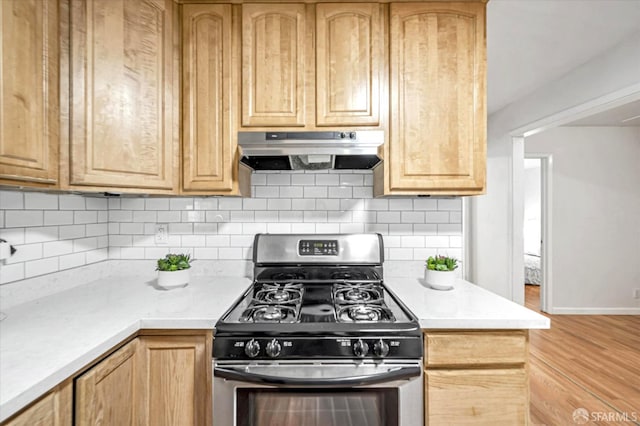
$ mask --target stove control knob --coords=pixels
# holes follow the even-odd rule
[[[373,351],[374,355],[381,358],[387,356],[389,352],[389,345],[386,343],[381,339],[379,341],[374,344]]]
[[[249,357],[251,358],[255,358],[258,354],[260,349],[260,345],[258,341],[251,339],[250,341],[246,343],[244,350],[245,354]]]
[[[269,357],[274,358],[275,358],[280,355],[282,347],[281,346],[279,342],[275,339],[273,339],[273,340],[266,344],[266,352]]]
[[[366,356],[369,350],[369,348],[368,344],[364,342],[360,339],[359,339],[354,343],[353,348],[353,352],[355,356],[360,357],[362,358]]]

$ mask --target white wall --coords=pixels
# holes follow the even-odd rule
[[[523,229],[524,235],[524,251],[529,254],[540,255],[541,227],[541,167],[539,159],[525,159],[524,184],[524,225]]]
[[[470,279],[483,287],[520,303],[524,302],[524,289],[520,284],[523,278],[523,264],[522,235],[516,235],[522,227],[524,213],[523,199],[513,199],[513,185],[522,186],[523,173],[522,158],[513,158],[513,145],[511,133],[515,130],[618,91],[640,91],[640,32],[614,48],[577,68],[560,79],[541,88],[535,92],[491,115],[488,122],[487,194],[470,198]]]
[[[552,219],[553,223],[552,242],[552,296],[554,313],[572,313],[591,312],[616,313],[616,308],[640,307],[640,301],[632,298],[633,288],[640,288],[640,161],[640,127],[559,127],[525,139],[525,152],[553,154]]]

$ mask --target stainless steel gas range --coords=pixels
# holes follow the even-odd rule
[[[337,426],[362,425],[408,426],[421,425],[423,420],[422,337],[417,319],[385,285],[383,278],[383,242],[380,234],[343,234],[309,235],[257,234],[254,243],[254,282],[238,301],[217,322],[214,340],[214,424],[243,426],[320,424]]]

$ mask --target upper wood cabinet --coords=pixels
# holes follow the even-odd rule
[[[1,0],[0,5],[0,183],[18,184],[33,183],[43,186],[54,186],[58,180],[59,112],[59,41],[58,18],[59,12],[57,0]]]
[[[136,381],[138,370],[136,356],[138,348],[138,340],[133,340],[78,378],[75,383],[75,424],[79,426],[104,425],[133,425],[137,418]]]
[[[183,89],[183,119],[182,123],[183,155],[183,190],[188,191],[233,191],[233,175],[238,166],[233,164],[236,154],[235,134],[232,135],[232,36],[232,5],[198,4],[183,5],[182,15]]]
[[[384,61],[384,34],[382,5],[375,3],[334,3],[316,5],[316,42],[315,46],[316,62],[316,126],[338,126],[378,125],[380,109],[380,86],[382,82],[382,65]]]
[[[390,5],[390,84],[391,114],[389,143],[384,148],[384,180],[377,190],[377,194],[406,195],[426,193],[441,194],[476,194],[484,192],[486,153],[486,67],[485,4],[481,2],[394,3]]]
[[[116,188],[135,188],[139,192],[153,190],[177,190],[178,144],[178,120],[175,93],[178,61],[174,57],[174,4],[172,0],[71,0],[70,47],[71,98],[70,103],[71,128],[70,133],[70,185],[77,185]]]
[[[307,68],[313,65],[306,60],[307,51],[306,34],[307,28],[304,4],[243,4],[242,12],[242,126],[305,126],[305,84]]]

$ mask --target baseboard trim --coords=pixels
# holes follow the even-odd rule
[[[559,307],[553,308],[551,313],[554,315],[640,315],[640,308],[599,308],[597,307],[589,308]]]

